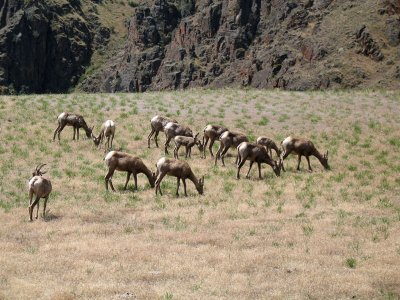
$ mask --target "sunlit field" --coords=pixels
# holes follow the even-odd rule
[[[225,89],[135,94],[88,94],[9,96],[0,99],[0,299],[326,299],[330,298],[399,299],[400,292],[400,92],[372,91],[293,92]],[[289,156],[285,163],[286,171],[277,178],[268,165],[262,165],[263,180],[258,179],[257,165],[253,166],[249,179],[244,179],[250,162],[242,168],[240,181],[236,179],[235,149],[231,149],[225,160],[226,167],[216,166],[208,151],[206,159],[201,159],[198,148],[192,148],[192,158],[187,160],[197,176],[205,176],[204,195],[200,196],[188,180],[188,196],[175,197],[176,177],[165,177],[162,184],[163,195],[157,197],[143,174],[139,175],[139,191],[134,191],[132,177],[127,190],[123,191],[127,173],[115,172],[113,182],[117,192],[106,192],[104,178],[107,171],[104,161],[104,148],[97,149],[81,128],[79,141],[72,141],[73,127],[66,127],[61,134],[61,143],[52,141],[58,115],[64,111],[80,113],[97,136],[103,120],[111,119],[116,122],[115,149],[139,156],[153,172],[158,159],[163,156],[164,133],[159,134],[160,149],[151,140],[151,148],[147,149],[147,137],[150,132],[150,120],[155,114],[169,116],[201,133],[206,124],[222,124],[232,130],[244,133],[254,142],[260,134],[274,139],[278,144],[289,135],[311,139],[322,154],[328,149],[331,171],[326,171],[314,156],[310,159],[314,172],[309,172],[304,157],[300,171],[296,171],[297,156]],[[45,162],[46,176],[54,186],[47,205],[46,219],[42,218],[42,199],[39,219],[29,222],[28,209],[28,181],[35,166]],[[220,144],[216,142],[213,149],[215,154]],[[184,146],[179,154],[184,160]]]

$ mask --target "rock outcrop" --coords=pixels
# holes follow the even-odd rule
[[[33,1],[11,0],[0,0],[0,84],[3,93],[11,93],[15,92],[24,93],[65,92],[73,88],[89,63],[93,49],[92,47],[95,42],[106,44],[107,36],[107,29],[96,25],[96,20],[92,18],[91,22],[85,20],[80,1]],[[98,41],[98,36],[105,37],[105,40]],[[95,33],[100,30],[102,34]]]
[[[152,90],[177,89],[202,86],[220,87],[225,86],[250,86],[258,88],[278,88],[299,90],[341,87],[378,86],[396,87],[398,80],[384,73],[392,74],[385,65],[385,59],[396,61],[400,52],[394,48],[399,44],[398,27],[398,3],[394,0],[377,1],[311,0],[296,1],[286,0],[237,0],[233,1],[183,0],[177,3],[161,0],[156,0],[138,7],[130,22],[128,35],[124,47],[105,68],[83,82],[82,89],[88,91],[123,91],[130,92]],[[381,31],[369,31],[370,25],[362,13],[371,14],[371,4],[375,5],[374,19],[383,26]],[[371,70],[369,58],[377,62],[376,68],[382,77],[378,80]],[[359,21],[366,21],[362,28]]]
[[[74,88],[90,92],[141,92],[151,90],[178,89],[197,87],[247,86],[258,88],[278,88],[296,90],[363,87],[399,88],[400,34],[400,0],[297,0],[144,0],[131,2],[129,17],[126,21],[126,32],[120,29],[119,48],[108,46],[108,42],[116,33],[110,25],[105,26],[100,23],[98,13],[104,12],[108,1],[92,0],[51,0],[47,1],[31,0],[0,0],[0,90],[4,92],[64,92]],[[124,1],[112,5],[129,6]]]

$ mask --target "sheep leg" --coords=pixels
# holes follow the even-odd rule
[[[76,130],[75,126],[73,126],[73,140],[75,140]]]
[[[150,142],[151,138],[155,132],[155,130],[152,126],[150,134],[148,136],[148,148],[150,148]]]
[[[62,123],[58,131],[58,139],[60,142],[60,134],[63,129],[64,129],[67,124],[66,123]]]
[[[46,208],[46,207],[49,196],[47,196],[46,198],[45,196],[44,203],[43,213],[43,217],[45,220]]]
[[[39,203],[40,197],[38,196],[39,201],[38,199],[36,209],[36,219],[38,219],[38,214],[40,203],[40,201]]]
[[[239,166],[241,164],[242,158],[239,152],[239,150],[237,154],[237,158],[238,162],[237,160],[237,166]]]
[[[290,153],[289,151],[287,152],[285,151],[281,158],[282,163],[281,167],[282,165],[282,169],[285,173],[286,171],[284,167],[283,161],[287,158]]]
[[[106,145],[107,149],[110,149],[110,136],[107,137]]]
[[[308,163],[309,171],[312,172],[313,171],[310,164],[309,156],[306,156],[307,161]]]
[[[32,221],[32,216],[31,209],[33,196],[33,192],[31,189],[29,192],[29,203],[28,210],[30,217],[30,221]]]
[[[54,130],[53,141],[55,141],[55,138],[57,133],[61,126],[60,127],[60,123],[59,123],[55,131]]]
[[[135,189],[136,190],[138,190],[137,181],[137,173],[132,174],[134,175]]]
[[[159,147],[158,144],[158,140],[157,139],[159,132],[160,131],[155,131],[154,141],[155,141],[157,149]]]
[[[244,159],[242,159],[238,165],[237,174],[237,179],[240,179],[240,171],[243,166],[244,165],[246,160]]]
[[[249,174],[254,162],[255,161],[251,161],[250,164],[250,166],[246,176],[246,178],[249,178]]]
[[[213,157],[214,157],[212,150],[212,147],[215,141],[215,139],[211,139],[210,141],[209,150],[212,158]],[[206,147],[205,145],[204,147]]]
[[[114,187],[113,187],[111,179],[115,170],[115,168],[110,168],[108,171],[108,172],[105,177],[105,183],[107,192],[108,190],[108,183],[110,183],[110,185],[113,191],[115,191]]]
[[[223,147],[222,142],[216,154],[215,159],[215,166],[217,165],[217,161],[220,156],[221,153],[223,149]]]
[[[124,188],[125,191],[127,188],[128,183],[130,179],[131,173],[132,172],[127,172],[127,177],[126,182]]]
[[[156,196],[158,191],[160,192],[160,195],[162,195],[162,194],[160,186],[162,179],[165,177],[166,173],[159,173],[156,181]]]
[[[179,193],[180,179],[181,178],[177,177],[177,185],[176,196],[179,197]]]
[[[111,139],[111,144],[110,149],[112,149],[113,145],[114,134],[112,134]]]
[[[298,155],[298,160],[297,171],[300,171],[301,155]]]
[[[222,151],[221,156],[222,165],[225,166],[224,159],[225,154],[226,154],[230,147],[229,146],[225,146],[224,150]]]
[[[184,193],[185,197],[189,196],[187,194],[186,183],[185,179],[182,179],[184,188]]]
[[[39,201],[40,197],[39,199],[39,196],[36,196],[36,198],[34,202],[30,205],[29,210],[30,208],[29,214],[30,212],[30,221],[34,220],[33,219],[32,217],[33,213],[33,210],[35,206]]]
[[[79,127],[77,127],[77,140],[79,140]]]
[[[203,151],[203,157],[206,158],[206,149],[209,139],[208,137],[204,137],[203,135],[203,148],[204,146]]]
[[[178,150],[179,152],[180,145],[179,147],[176,143],[174,150],[174,158],[179,159]]]
[[[188,159],[186,158],[190,157],[190,149],[186,144],[185,149],[185,158]]]
[[[167,136],[165,144],[165,148],[164,151],[165,149],[165,154],[169,154],[168,149],[167,149],[169,145],[169,143],[171,139],[172,138],[168,137]]]
[[[261,172],[261,164],[262,163],[258,162],[259,177],[259,179],[262,179]]]

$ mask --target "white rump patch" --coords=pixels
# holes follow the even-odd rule
[[[105,122],[105,126],[108,127],[114,127],[115,125],[115,124],[112,120],[108,120]]]
[[[160,167],[165,163],[167,159],[166,157],[163,157],[159,159],[156,165],[158,170],[159,168],[160,170]]]
[[[61,113],[58,117],[58,121],[59,120],[63,118],[65,118],[63,117],[67,114],[65,112]]]
[[[285,149],[288,144],[291,143],[291,142],[293,138],[290,136],[286,138],[282,141],[282,147]]]
[[[112,158],[115,153],[115,151],[110,151],[105,157],[104,159],[107,164],[108,164],[108,161]]]

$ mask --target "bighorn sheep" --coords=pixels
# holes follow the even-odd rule
[[[244,142],[248,142],[248,138],[244,135],[240,133],[237,133],[229,131],[224,131],[219,138],[220,142],[220,146],[217,153],[216,154],[215,161],[215,165],[217,165],[217,160],[220,156],[222,163],[222,165],[225,166],[224,159],[224,157],[229,148],[234,147],[236,148],[240,143]],[[236,157],[236,162],[234,163],[237,163],[238,159],[238,157]]]
[[[36,215],[36,219],[38,218],[39,204],[39,199],[44,198],[43,218],[45,218],[46,206],[48,198],[52,190],[52,186],[50,181],[41,176],[47,172],[41,172],[41,168],[46,165],[44,164],[37,166],[32,174],[32,177],[29,182],[29,213],[30,221],[32,221],[33,208],[37,205]],[[37,197],[32,204],[33,194]]]
[[[281,162],[279,164],[275,161],[270,158],[266,149],[261,145],[254,143],[243,142],[237,147],[239,162],[238,160],[237,179],[241,178],[240,177],[240,170],[246,161],[246,160],[250,160],[250,166],[246,176],[246,178],[249,178],[249,174],[254,162],[257,162],[258,166],[259,174],[259,179],[262,179],[261,172],[261,163],[265,163],[271,166],[276,176],[280,176]]]
[[[180,136],[193,137],[193,133],[191,129],[189,128],[174,122],[169,122],[164,128],[165,136],[166,134],[165,150],[165,154],[169,154],[167,148],[171,139],[178,135]]]
[[[217,125],[213,125],[209,124],[204,128],[203,133],[203,147],[204,145],[203,154],[204,159],[206,156],[206,147],[208,143],[209,139],[210,141],[209,150],[212,158],[214,156],[212,151],[212,147],[215,141],[216,140],[220,137],[223,132],[224,132],[229,130],[225,127]]]
[[[137,174],[144,173],[147,177],[151,187],[154,187],[156,178],[155,173],[153,173],[148,169],[140,158],[131,155],[126,153],[115,151],[110,151],[105,157],[105,162],[108,167],[108,171],[105,177],[106,188],[108,191],[108,183],[110,183],[111,189],[115,192],[112,182],[112,177],[115,170],[120,171],[127,171],[127,177],[125,185],[123,190],[126,190],[131,174],[133,174],[135,183],[135,188],[137,191]]]
[[[159,190],[161,196],[162,194],[160,186],[161,182],[166,175],[177,177],[177,186],[176,195],[179,196],[179,190],[180,180],[182,180],[184,187],[184,193],[187,198],[186,183],[186,178],[192,181],[200,195],[204,194],[203,193],[204,181],[204,175],[201,179],[197,179],[197,178],[192,171],[188,163],[184,161],[173,159],[169,159],[165,157],[161,157],[158,161],[156,165],[157,169],[156,192],[156,196]]]
[[[108,149],[112,148],[112,145],[115,133],[115,123],[111,120],[107,120],[102,124],[99,136],[96,138],[92,133],[92,137],[95,145],[98,146],[103,143],[104,138],[106,137],[107,139],[106,143],[107,147],[106,149]],[[110,138],[111,140],[111,147],[110,144]]]
[[[178,153],[179,149],[182,145],[184,145],[186,149],[186,153],[185,158],[190,157],[191,157],[191,150],[194,145],[198,145],[197,146],[200,152],[200,156],[202,157],[203,151],[203,145],[201,141],[197,139],[197,137],[199,133],[198,133],[194,136],[196,137],[176,136],[174,139],[175,144],[174,153],[174,158],[179,159]]]
[[[91,138],[93,127],[91,128],[88,127],[84,119],[81,115],[72,113],[64,112],[58,116],[58,126],[55,131],[53,137],[53,141],[54,141],[57,134],[58,134],[58,140],[60,140],[60,134],[62,130],[63,130],[65,126],[73,126],[74,132],[73,136],[73,140],[75,140],[75,132],[77,132],[77,138],[79,141],[79,129],[82,128],[84,129],[87,137]]]
[[[163,132],[164,132],[164,127],[170,122],[179,123],[175,120],[167,117],[160,116],[156,115],[158,116],[154,116],[151,120],[151,131],[148,137],[148,148],[150,148],[150,140],[153,135],[154,135],[154,140],[156,144],[156,147],[158,147],[158,145],[157,138],[160,131]]]
[[[272,148],[276,153],[279,158],[281,154],[281,151],[273,140],[266,137],[260,136],[259,138],[258,136],[256,143],[265,147],[271,158],[272,158]]]
[[[326,169],[330,169],[330,166],[328,164],[328,151],[323,155],[317,150],[312,142],[308,140],[299,138],[294,138],[290,136],[285,139],[282,142],[283,153],[282,154],[282,170],[285,171],[283,164],[283,160],[287,158],[288,155],[292,153],[298,155],[298,162],[297,169],[299,172],[300,168],[301,157],[304,156],[306,157],[308,164],[309,170],[312,171],[310,163],[309,156],[313,156],[317,157],[320,162],[324,167]]]

